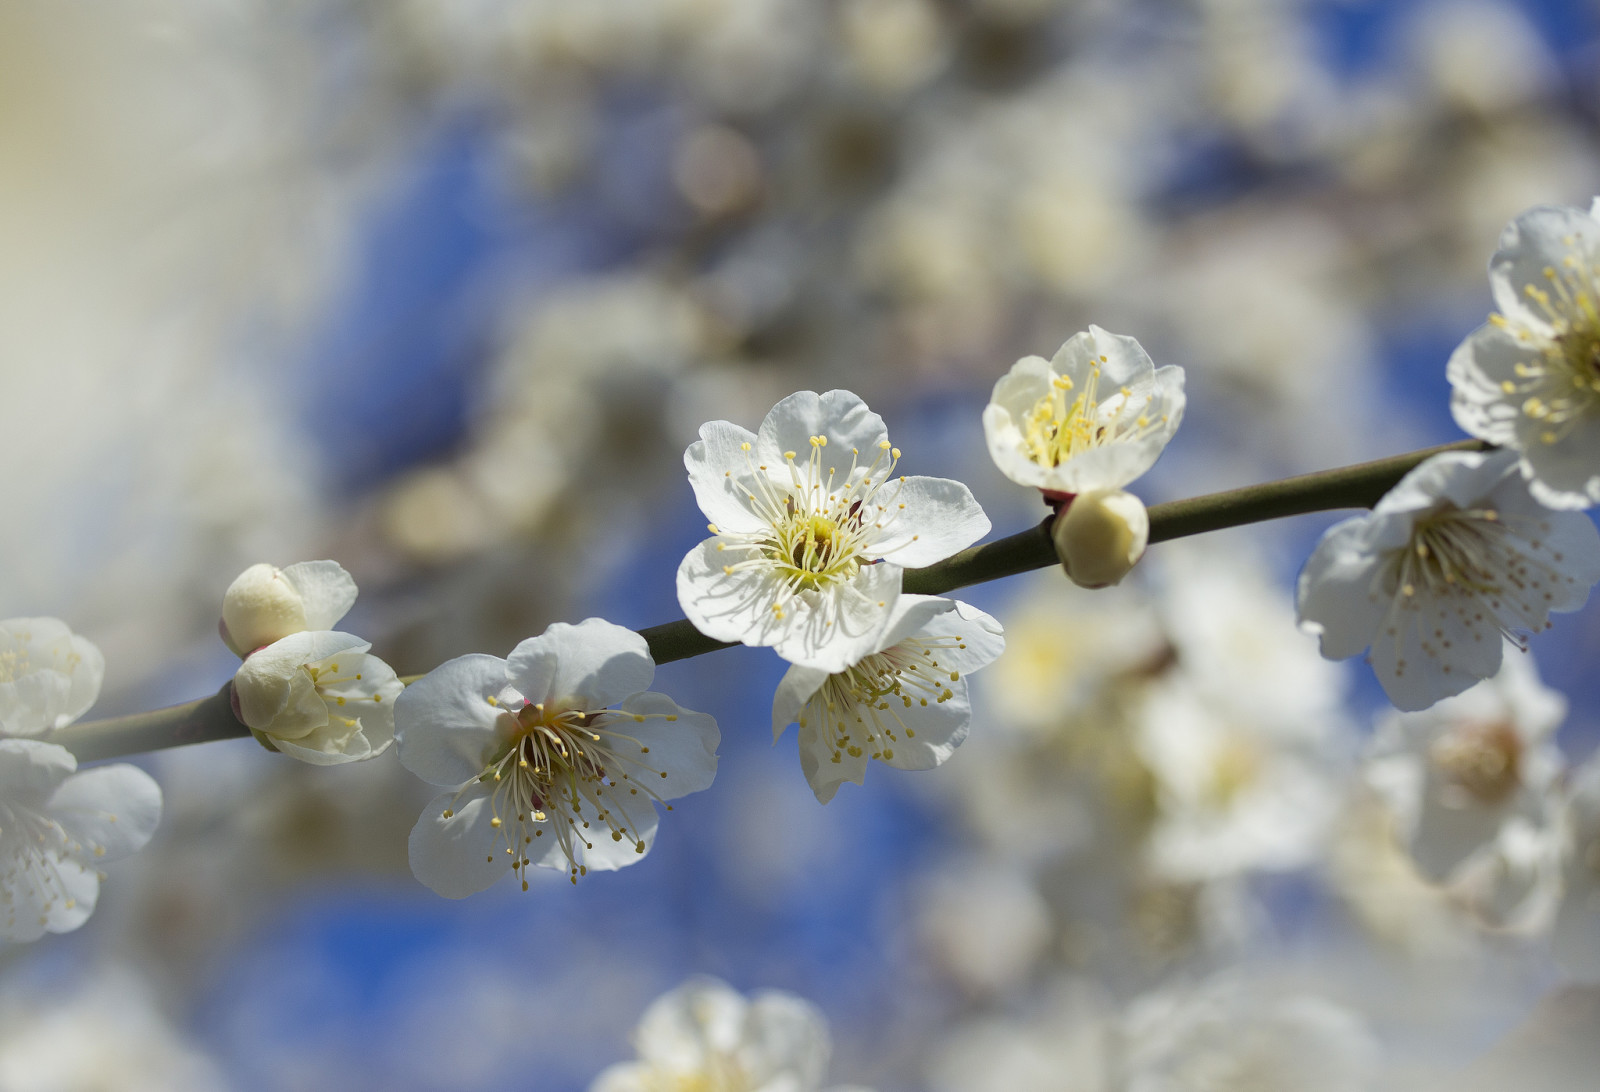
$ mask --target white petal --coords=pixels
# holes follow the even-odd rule
[[[1561,207],[1540,206],[1519,215],[1502,233],[1497,251],[1491,259],[1489,276],[1496,307],[1507,317],[1544,333],[1552,332],[1546,312],[1524,292],[1529,285],[1538,290],[1549,290],[1543,271],[1548,267],[1560,267],[1568,254],[1575,254],[1589,267],[1600,248],[1600,223],[1581,210]]]
[[[713,421],[700,426],[700,440],[687,447],[684,459],[690,483],[702,512],[724,532],[743,533],[758,531],[766,526],[765,521],[751,510],[748,499],[752,488],[747,484],[754,459],[755,434],[725,421]],[[748,442],[753,449],[748,453],[740,446]]]
[[[804,595],[791,606],[782,629],[773,634],[772,647],[786,661],[835,673],[856,663],[879,647],[882,633],[899,593],[902,572],[897,565],[882,563],[863,567],[846,587],[836,590],[835,608],[813,606]]]
[[[448,661],[405,689],[395,701],[395,733],[400,761],[409,771],[433,785],[458,786],[481,774],[495,751],[504,744],[497,727],[505,709],[496,703],[507,684],[505,660],[482,654],[471,654]]]
[[[709,788],[717,770],[716,751],[720,737],[715,720],[709,715],[680,708],[669,696],[649,691],[631,696],[621,704],[620,711],[595,718],[594,731],[607,735],[606,746],[627,760],[623,772],[648,783],[649,790],[661,799],[672,799]]]
[[[1383,586],[1379,578],[1383,561],[1369,546],[1378,522],[1374,517],[1356,517],[1332,526],[1324,535],[1300,574],[1297,586],[1297,615],[1302,630],[1320,637],[1322,655],[1329,659],[1342,659],[1359,654],[1372,643],[1389,608],[1392,591]]]
[[[1525,436],[1520,445],[1531,491],[1539,501],[1550,508],[1570,510],[1588,508],[1600,503],[1600,415],[1591,414],[1554,443],[1545,443],[1540,435]],[[1531,418],[1523,417],[1529,424],[1529,432],[1544,427]]]
[[[506,661],[509,679],[530,702],[543,701],[551,711],[566,709],[598,710],[648,688],[655,672],[646,641],[635,632],[598,618],[590,618],[579,624],[554,623],[541,635],[521,642]],[[546,663],[552,655],[556,665],[543,694],[533,689],[535,674],[532,663]]]
[[[1456,423],[1468,434],[1502,446],[1514,441],[1517,420],[1523,416],[1507,398],[1501,384],[1516,381],[1515,365],[1528,359],[1531,351],[1511,331],[1494,324],[1485,324],[1468,336],[1453,353],[1447,366],[1447,377],[1452,387],[1451,411]]]
[[[72,838],[82,845],[86,864],[97,860],[112,861],[132,854],[148,843],[159,823],[163,803],[161,789],[148,774],[132,765],[116,764],[79,772],[68,778],[52,795],[46,810]]]
[[[1029,455],[1021,428],[1016,419],[1008,408],[992,402],[984,409],[982,418],[987,444],[992,460],[1007,478],[1021,485],[1044,489],[1048,469],[1033,460]]]
[[[0,739],[0,795],[9,803],[17,802],[37,809],[76,768],[77,760],[65,747],[34,740]]]
[[[847,781],[859,785],[863,784],[869,757],[863,748],[858,755],[843,749],[838,750],[836,762],[834,749],[829,746],[821,729],[809,713],[798,734],[798,751],[803,773],[817,800],[824,805],[830,802],[840,785]]]
[[[931,701],[925,706],[915,703],[909,707],[890,710],[911,734],[896,731],[900,738],[891,748],[892,755],[883,759],[889,765],[904,770],[926,770],[936,768],[948,760],[967,737],[972,713],[967,683],[963,680],[950,683],[952,697],[942,702]]]
[[[642,1016],[634,1036],[639,1056],[655,1066],[679,1073],[694,1073],[705,1067],[711,1053],[730,1054],[737,1048],[743,1033],[747,1003],[741,995],[719,980],[705,976],[696,976],[653,1002]]]
[[[643,1063],[616,1063],[602,1071],[590,1086],[589,1092],[657,1092],[659,1085],[654,1067]]]
[[[830,676],[828,672],[817,669],[791,665],[776,689],[772,711],[772,724],[774,743],[781,736],[789,724],[797,722],[805,705]]]
[[[886,559],[904,568],[925,566],[948,557],[982,538],[991,528],[990,521],[965,485],[954,480],[914,475],[889,485],[878,494],[887,508],[877,519],[885,528],[871,543],[869,556]]]
[[[781,466],[785,451],[795,451],[799,462],[810,456],[812,436],[825,436],[828,444],[821,450],[824,479],[832,469],[841,480],[850,468],[853,451],[860,453],[862,463],[869,463],[879,453],[879,445],[887,439],[887,430],[881,417],[870,410],[858,396],[846,390],[831,390],[821,395],[808,391],[797,392],[780,401],[767,415],[758,431],[757,452],[759,462]]]
[[[755,994],[746,1017],[739,1055],[746,1071],[755,1077],[755,1082],[766,1082],[784,1074],[792,1074],[796,1091],[817,1089],[826,1071],[831,1051],[826,1022],[816,1007],[794,995],[775,991]]]
[[[920,635],[933,638],[949,637],[959,639],[958,647],[941,649],[937,654],[941,666],[960,673],[963,678],[997,660],[1005,648],[1003,628],[998,620],[979,609],[961,601],[953,601],[954,611],[933,616],[922,626]]]
[[[408,848],[410,864],[415,877],[430,889],[447,898],[460,899],[484,890],[511,871],[512,858],[498,843],[500,832],[490,824],[494,816],[487,786],[477,785],[458,801],[454,792],[440,793],[427,804],[409,837]],[[443,818],[446,810],[453,810],[452,818]]]
[[[0,937],[16,942],[32,942],[47,932],[64,933],[80,927],[92,913],[97,901],[99,886],[97,870],[71,857],[60,858],[55,855],[56,846],[31,844],[14,851],[11,845],[4,846],[5,859],[0,866]]]
[[[295,563],[282,570],[283,577],[300,595],[305,618],[305,628],[309,630],[331,630],[348,612],[357,598],[357,588],[352,576],[340,565],[332,559]]]

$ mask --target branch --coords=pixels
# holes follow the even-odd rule
[[[1466,440],[1383,459],[1157,505],[1149,509],[1151,543],[1305,513],[1346,508],[1370,508],[1417,464],[1440,452],[1485,450],[1489,446],[1478,440]],[[43,737],[67,747],[82,763],[188,744],[249,735],[230,709],[229,682],[214,696],[146,713],[77,723]],[[915,594],[944,594],[960,588],[1058,564],[1050,532],[1051,516],[1032,528],[996,541],[971,547],[931,566],[904,571],[903,591]],[[699,632],[685,619],[641,630],[657,665],[731,647]]]

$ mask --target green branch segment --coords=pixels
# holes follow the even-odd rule
[[[1371,507],[1409,471],[1436,453],[1487,449],[1481,441],[1467,440],[1361,464],[1155,505],[1149,509],[1151,543],[1155,543],[1225,528],[1318,511]],[[84,762],[250,734],[231,712],[229,681],[213,696],[146,713],[81,722],[47,735],[46,740],[64,745]],[[915,594],[944,594],[964,587],[1058,564],[1049,529],[1053,516],[1028,530],[965,550],[931,566],[904,572],[903,591]],[[685,619],[641,630],[657,664],[689,658],[731,646],[701,634]]]

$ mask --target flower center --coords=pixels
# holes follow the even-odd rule
[[[1223,743],[1214,757],[1206,787],[1206,797],[1209,803],[1218,810],[1225,810],[1232,805],[1242,792],[1255,783],[1262,773],[1263,763],[1260,749],[1244,739],[1230,735]]]
[[[928,638],[910,638],[886,650],[868,656],[853,667],[829,677],[807,703],[798,723],[802,729],[817,723],[834,763],[842,763],[845,754],[857,759],[867,753],[872,759],[892,760],[901,737],[915,738],[915,731],[902,720],[901,710],[942,703],[955,697],[949,684],[960,679],[960,673],[941,666],[936,656],[941,649],[966,647],[959,636]]]
[[[1169,420],[1165,414],[1152,418],[1148,412],[1156,395],[1148,393],[1141,402],[1124,386],[1102,402],[1099,390],[1101,366],[1107,358],[1102,356],[1092,365],[1086,389],[1069,398],[1076,386],[1071,378],[1065,375],[1052,377],[1050,390],[1036,402],[1023,421],[1022,428],[1024,442],[1032,460],[1046,467],[1055,467],[1081,453],[1106,444],[1140,439]]]
[[[1585,262],[1576,249],[1577,238],[1568,235],[1562,242],[1570,249],[1558,266],[1548,266],[1542,271],[1549,288],[1526,284],[1524,294],[1541,310],[1555,333],[1550,339],[1538,338],[1523,330],[1516,331],[1520,340],[1536,342],[1539,355],[1514,366],[1515,379],[1504,380],[1500,387],[1505,394],[1521,396],[1521,413],[1541,426],[1539,441],[1550,445],[1558,442],[1582,422],[1600,415],[1600,311],[1597,307],[1595,287],[1600,265]],[[1489,321],[1505,329],[1512,325],[1504,316],[1493,314]]]
[[[776,578],[780,587],[771,609],[781,620],[793,596],[845,584],[865,565],[880,559],[886,551],[870,556],[872,545],[903,511],[898,488],[886,495],[884,489],[893,478],[900,452],[884,440],[872,462],[863,465],[858,449],[852,449],[849,469],[841,475],[837,466],[824,467],[826,436],[810,436],[810,454],[803,463],[792,450],[783,453],[788,481],[767,465],[754,464],[750,443],[742,445],[749,470],[749,503],[766,526],[755,532],[735,534],[710,526],[719,537],[718,551],[740,550],[745,556],[722,567],[725,575],[756,570]]]
[[[620,721],[642,722],[651,715],[675,722],[676,714],[638,714],[606,710],[548,710],[544,704],[527,702],[517,711],[504,710],[499,725],[506,742],[487,763],[482,773],[457,794],[457,801],[477,784],[490,784],[491,827],[497,832],[492,848],[508,858],[513,873],[520,872],[523,890],[528,890],[529,847],[549,830],[567,859],[572,883],[588,870],[580,861],[583,851],[595,849],[593,837],[608,835],[614,843],[629,840],[640,855],[646,851],[632,811],[664,801],[651,783],[668,775],[648,761],[649,747],[614,727]],[[447,808],[443,818],[452,820],[455,810]]]
[[[1483,805],[1496,805],[1507,799],[1520,784],[1521,741],[1509,722],[1501,721],[1492,723],[1473,723],[1461,725],[1436,741],[1430,749],[1430,757],[1434,764],[1451,782]]]
[[[58,904],[68,911],[75,907],[77,901],[69,895],[61,871],[62,867],[85,869],[85,865],[74,856],[86,848],[71,840],[59,824],[24,807],[0,805],[0,899],[7,917],[7,927],[15,927],[18,911],[38,913],[38,925],[47,927],[49,914]],[[105,847],[96,845],[89,847],[96,857],[105,856]]]

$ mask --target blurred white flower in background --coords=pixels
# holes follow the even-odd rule
[[[820,803],[828,803],[844,780],[862,784],[869,759],[907,770],[933,769],[947,761],[967,736],[973,712],[968,695],[968,675],[994,661],[1005,648],[1000,623],[985,613],[962,602],[928,596],[900,595],[881,639],[883,646],[841,672],[832,673],[809,667],[791,666],[779,684],[772,709],[774,742],[790,723],[798,723],[801,766]]]
[[[1323,656],[1341,660],[1370,648],[1369,660],[1391,700],[1400,710],[1417,711],[1496,673],[1502,661],[1502,638],[1547,629],[1550,612],[1579,610],[1600,575],[1600,533],[1585,514],[1547,509],[1533,498],[1516,465],[1516,453],[1503,451],[1485,454],[1451,452],[1432,457],[1412,471],[1367,514],[1341,522],[1325,533],[1301,574],[1298,590],[1299,613],[1306,631],[1320,636]]]
[[[748,999],[715,978],[697,977],[657,999],[644,1013],[633,1036],[639,1061],[616,1064],[597,1076],[590,1092],[665,1092],[670,1089],[703,1089],[708,1092],[816,1092],[821,1088],[832,1050],[823,1014],[802,998],[779,991],[764,991]]]
[[[64,933],[80,927],[95,910],[102,875],[100,866],[137,852],[151,839],[161,815],[162,793],[153,779],[136,767],[119,763],[76,773],[77,761],[64,747],[32,740],[0,739],[0,906],[5,911],[0,934],[11,941],[34,941],[47,932]]]
[[[72,632],[59,618],[12,618],[0,622],[0,733],[11,736],[34,736],[72,723],[91,707],[99,695],[106,665],[100,650],[89,640]]]

